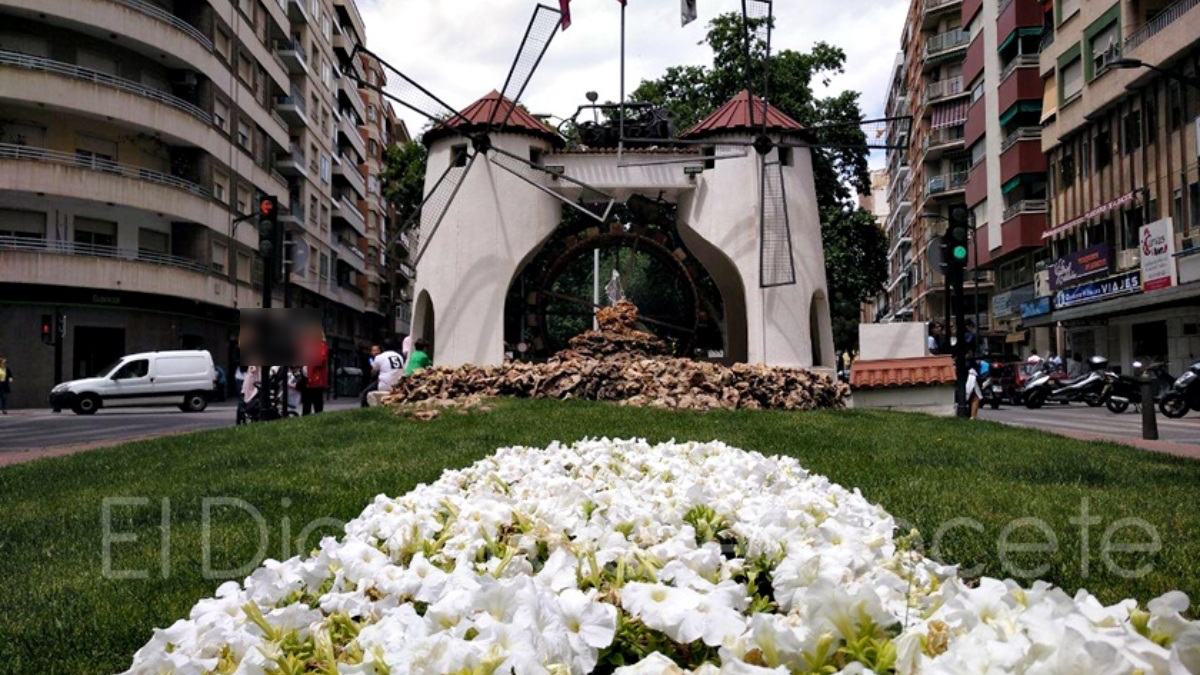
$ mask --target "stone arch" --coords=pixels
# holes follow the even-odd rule
[[[435,315],[434,304],[428,291],[423,289],[418,294],[414,307],[412,322],[412,338],[417,339],[424,339],[430,346],[430,356],[433,357],[433,352],[436,348],[435,337]]]
[[[823,290],[818,290],[813,293],[809,308],[809,329],[811,345],[812,367],[831,367],[835,365],[826,360],[826,354],[832,349],[832,345],[825,345],[826,337],[832,334],[830,322],[830,309]]]
[[[747,362],[749,358],[746,292],[742,277],[732,259],[722,250],[697,233],[692,227],[681,218],[678,227],[681,238],[691,253],[710,275],[718,287],[724,307],[725,363]]]

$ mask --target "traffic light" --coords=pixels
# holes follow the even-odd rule
[[[54,320],[52,315],[46,314],[41,316],[40,333],[43,344],[50,345],[54,344]]]
[[[969,218],[969,210],[964,206],[958,205],[950,208],[947,228],[942,240],[945,267],[948,274],[952,277],[960,278],[967,265],[969,254],[968,246],[970,233]]]
[[[282,253],[282,239],[278,219],[278,199],[273,196],[265,196],[259,201],[258,214],[259,252],[263,258],[265,271],[269,274],[277,274]]]

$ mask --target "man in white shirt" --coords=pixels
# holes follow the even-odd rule
[[[384,351],[375,357],[372,364],[373,373],[378,376],[378,391],[390,392],[403,375],[404,371],[404,361],[400,354],[394,349],[394,345],[388,344]]]

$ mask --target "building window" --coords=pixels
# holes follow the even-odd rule
[[[1120,56],[1120,25],[1116,12],[1110,17],[1108,13],[1098,22],[1108,19],[1108,23],[1098,28],[1089,28],[1085,35],[1085,50],[1087,54],[1090,68],[1089,81],[1099,76],[1108,70],[1110,63]],[[1114,5],[1114,9],[1119,13],[1119,7]]]
[[[139,228],[138,233],[138,250],[139,254],[145,253],[166,254],[170,253],[169,237],[169,233],[143,228]]]
[[[229,35],[223,30],[218,28],[214,33],[214,44],[217,51],[224,59],[227,63],[231,61],[231,40]]]
[[[320,174],[322,181],[327,184],[331,181],[331,167],[329,154],[321,153],[320,160]]]
[[[1155,144],[1158,133],[1157,104],[1156,98],[1153,94],[1150,98],[1146,99],[1143,106],[1145,131],[1144,138],[1145,145],[1149,146]]]
[[[238,214],[247,214],[251,212],[251,192],[249,187],[239,184],[237,190],[237,201],[236,203]]]
[[[1123,150],[1126,155],[1141,147],[1142,134],[1141,111],[1134,111],[1123,117]]]
[[[1080,0],[1059,0],[1058,7],[1058,23],[1061,24],[1074,15],[1079,12],[1080,4]]]
[[[451,165],[454,167],[466,167],[468,160],[467,144],[458,144],[451,147]]]
[[[1183,124],[1185,116],[1183,94],[1180,83],[1171,81],[1167,87],[1167,96],[1169,112],[1169,119],[1170,129],[1174,130],[1178,128]]]
[[[375,121],[376,117],[376,107],[372,104],[368,104],[367,109],[367,117],[368,121]]]
[[[1077,56],[1074,59],[1060,66],[1058,78],[1060,83],[1061,91],[1061,103],[1066,103],[1072,100],[1081,93],[1083,82],[1083,64],[1082,59]]]
[[[236,256],[236,263],[237,267],[236,272],[237,280],[242,283],[247,284],[251,284],[252,272],[252,258],[247,254],[239,251]]]
[[[229,114],[229,107],[226,102],[219,98],[214,98],[213,113],[213,121],[215,126],[224,132],[228,131],[227,122]]]
[[[115,247],[117,243],[117,236],[118,226],[116,222],[76,216],[74,220],[74,243],[81,245],[88,246]]]
[[[211,245],[211,266],[214,271],[223,273],[228,263],[228,247],[222,242],[216,240],[212,240]]]
[[[308,214],[308,219],[310,226],[318,226],[317,220],[320,214],[318,206],[318,200],[316,196],[310,196]]]
[[[319,275],[322,282],[327,281],[329,274],[329,256],[323,252],[319,255],[320,261]]]
[[[214,198],[224,204],[227,204],[228,183],[229,179],[227,175],[223,172],[214,170],[213,175],[213,192]]]
[[[1098,171],[1106,167],[1111,163],[1112,155],[1112,145],[1111,134],[1106,124],[1105,126],[1097,130],[1094,140],[1094,157],[1096,170]]]
[[[1069,152],[1064,152],[1059,165],[1060,169],[1061,185],[1064,190],[1074,184],[1075,177],[1075,162],[1073,154]]]
[[[0,237],[19,237],[25,239],[46,239],[46,212],[8,209],[0,209]]]
[[[1122,230],[1119,244],[1122,249],[1136,248],[1138,245],[1140,230],[1143,224],[1143,217],[1141,207],[1136,207],[1121,211],[1121,224]]]
[[[309,245],[309,253],[308,268],[309,272],[315,276],[318,274],[318,252],[316,247]]]
[[[240,147],[248,151],[251,149],[251,133],[249,123],[243,119],[239,119],[238,123],[237,142]]]
[[[777,152],[780,165],[784,167],[790,167],[792,164],[792,148],[780,147]]]

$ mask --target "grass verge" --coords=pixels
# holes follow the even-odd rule
[[[0,669],[9,672],[110,672],[123,669],[154,627],[170,625],[225,580],[246,574],[205,575],[204,569],[231,570],[265,556],[279,558],[296,553],[296,538],[308,527],[306,548],[339,529],[336,523],[356,516],[376,494],[398,495],[436,478],[444,468],[465,466],[503,445],[539,445],[591,436],[643,436],[652,441],[720,439],[742,448],[795,456],[810,469],[862,493],[923,534],[928,546],[942,527],[937,557],[989,576],[1048,579],[1072,592],[1084,586],[1109,603],[1131,596],[1143,601],[1176,587],[1200,600],[1200,462],[1146,453],[1116,444],[1082,442],[991,423],[861,411],[802,413],[750,412],[685,413],[626,408],[585,402],[504,401],[490,414],[447,415],[428,423],[402,419],[382,410],[352,411],[242,429],[228,429],[146,441],[0,469]],[[1105,554],[1103,544],[1140,544],[1152,540],[1137,522],[1152,527],[1159,541],[1158,551]],[[131,501],[110,507],[111,564],[106,575],[103,503],[114,497]],[[204,499],[236,499],[254,507],[261,521],[240,506],[210,501],[206,539]],[[1014,551],[1022,543],[1038,550]],[[111,578],[131,571],[137,578]]]

